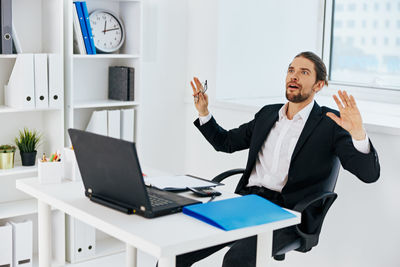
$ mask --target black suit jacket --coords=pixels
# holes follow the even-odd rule
[[[377,153],[370,141],[371,152],[367,154],[361,153],[354,148],[350,134],[325,115],[328,112],[332,112],[339,116],[339,112],[326,107],[321,107],[315,102],[311,112],[293,152],[288,173],[288,180],[281,192],[286,208],[292,209],[294,205],[308,195],[325,191],[326,181],[331,171],[335,156],[339,157],[342,166],[364,182],[369,183],[376,181],[380,174],[380,167]],[[257,156],[271,129],[278,119],[278,113],[283,104],[265,105],[255,116],[253,120],[238,127],[228,131],[219,126],[213,117],[207,124],[200,126],[198,118],[194,123],[201,132],[216,150],[230,153],[241,150],[249,149],[248,158],[245,171],[238,184],[236,190],[238,192],[247,185],[251,172],[255,165]]]

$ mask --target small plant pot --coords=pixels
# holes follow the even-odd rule
[[[20,152],[22,163],[23,166],[34,166],[36,161],[37,150],[32,152]]]
[[[9,169],[14,168],[14,156],[15,152],[8,152],[6,153],[0,153],[0,169]]]

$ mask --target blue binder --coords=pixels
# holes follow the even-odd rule
[[[86,26],[85,19],[83,12],[82,3],[80,2],[74,2],[77,12],[79,19],[80,24],[83,37],[87,54],[93,54],[92,52],[89,35],[88,34]]]
[[[227,231],[246,227],[264,224],[287,219],[294,218],[295,215],[285,210],[279,206],[257,195],[245,195],[245,196],[212,202],[205,203],[186,206],[183,209],[183,213],[205,222],[219,228]]]
[[[89,15],[86,2],[84,1],[82,2],[81,3],[83,11],[83,14],[85,19],[86,27],[88,34],[90,44],[91,48],[92,54],[96,54],[96,50],[93,37],[92,30],[89,18]]]

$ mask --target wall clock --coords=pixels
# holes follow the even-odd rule
[[[91,25],[94,42],[96,49],[101,52],[108,53],[116,52],[123,44],[125,40],[125,32],[124,27],[122,22],[115,14],[110,11],[104,10],[94,10],[89,16],[89,18]]]

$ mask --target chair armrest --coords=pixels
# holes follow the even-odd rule
[[[329,209],[337,197],[337,194],[332,192],[323,192],[314,194],[308,196],[298,203],[296,205],[293,209],[294,210],[302,213],[302,223],[297,225],[296,224],[296,229],[299,235],[306,239],[309,239],[318,236],[321,230],[322,225],[325,217]],[[305,226],[303,220],[303,215],[307,215],[305,213],[308,207],[312,207],[311,206],[319,201],[323,201],[320,206],[321,209],[318,214],[318,223],[313,227],[315,227],[311,233],[307,233],[300,229],[300,225]],[[312,220],[316,220],[315,216]]]
[[[306,208],[320,200],[325,200],[323,199],[330,200],[331,202],[328,208],[332,205],[333,201],[337,198],[337,194],[332,192],[320,192],[322,193],[318,193],[312,194],[304,198],[304,199],[297,203],[293,209],[294,210],[299,212],[303,212]]]
[[[224,172],[216,176],[211,180],[214,182],[218,182],[218,183],[230,176],[236,175],[237,174],[244,173],[245,169],[241,168],[237,168],[239,169],[232,169]]]

